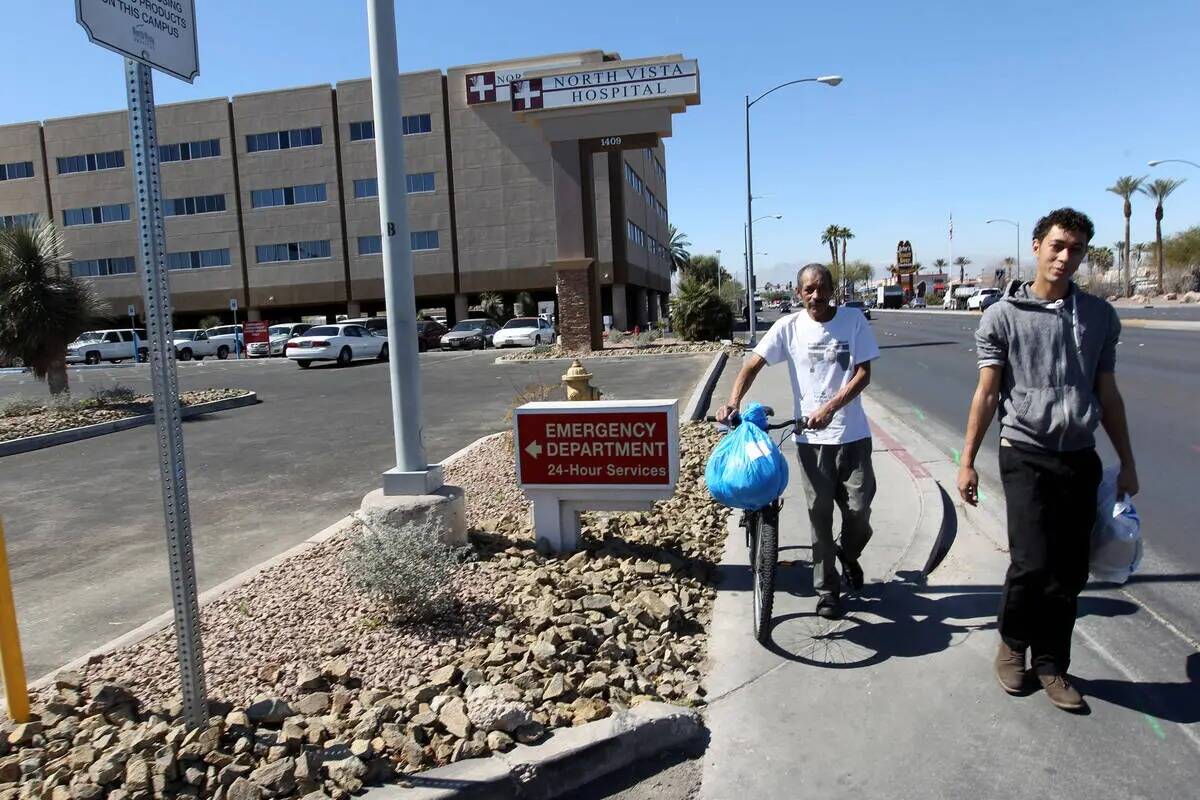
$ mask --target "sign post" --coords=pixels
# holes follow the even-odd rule
[[[235,342],[235,360],[240,360],[241,352],[243,346],[242,337],[237,330],[237,319],[238,303],[236,298],[231,298],[229,302],[229,307],[233,315],[233,319]]]
[[[136,320],[136,307],[132,304],[128,304],[127,309],[127,313],[130,318],[133,347],[133,360],[134,364],[138,363],[138,342]]]
[[[194,558],[179,399],[179,388],[173,344],[172,313],[165,259],[165,239],[151,66],[189,82],[199,73],[193,0],[152,3],[110,2],[103,0],[76,0],[77,20],[92,42],[126,56],[124,75],[128,103],[133,174],[137,208],[140,264],[154,398],[154,412],[162,487],[171,589],[175,621],[184,718],[190,727],[203,727],[208,717]]]
[[[545,541],[555,553],[577,549],[580,529],[579,513],[584,510],[650,510],[656,500],[673,496],[679,469],[678,415],[677,400],[643,400],[637,401],[535,402],[517,408],[514,413],[514,442],[518,482],[532,501],[533,524],[536,538]]]

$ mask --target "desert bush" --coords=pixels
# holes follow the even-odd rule
[[[0,417],[16,417],[29,415],[42,412],[44,409],[44,405],[42,401],[21,397],[11,397],[0,402]]]
[[[96,388],[92,390],[92,399],[97,406],[103,406],[132,403],[138,395],[136,391],[130,387],[118,384],[108,388]]]
[[[611,328],[608,333],[608,340],[610,343],[617,344],[621,342],[625,339],[627,334],[616,328]]]
[[[382,600],[391,608],[397,619],[428,622],[453,610],[456,598],[452,580],[462,561],[463,552],[441,541],[440,518],[429,512],[421,520],[412,522],[400,529],[383,533],[365,532],[351,540],[343,559],[343,566],[352,582],[358,589]]]
[[[728,337],[732,327],[733,311],[729,303],[721,298],[713,284],[686,276],[681,282],[672,306],[672,328],[681,338],[691,341],[710,341]]]
[[[565,388],[560,384],[533,384],[528,384],[516,393],[511,400],[505,416],[506,423],[511,423],[513,418],[515,409],[529,402],[536,402],[558,400],[565,400]]]

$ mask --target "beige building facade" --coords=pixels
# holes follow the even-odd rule
[[[229,300],[236,299],[245,316],[281,322],[316,315],[383,313],[384,298],[371,82],[361,79],[158,107],[158,128],[170,283],[177,325],[189,325],[212,313],[228,319]],[[477,75],[493,75],[493,84],[532,70],[603,63],[616,57],[597,50],[402,74],[400,83],[408,214],[418,308],[446,308],[452,318],[465,316],[483,293],[500,293],[506,303],[555,300],[556,227],[550,146],[536,129],[515,117],[506,98],[483,97]],[[91,280],[119,319],[129,303],[142,308],[127,114],[115,112],[0,127],[0,224],[19,224],[33,214],[49,217],[62,227],[74,273]],[[670,283],[665,148],[660,145],[591,155],[595,250],[604,312],[622,329],[651,322],[664,310]]]

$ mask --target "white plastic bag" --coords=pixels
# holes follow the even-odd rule
[[[1090,571],[1093,581],[1122,584],[1138,569],[1142,556],[1142,541],[1140,533],[1140,518],[1128,496],[1117,497],[1116,483],[1118,471],[1114,466],[1104,470],[1097,498],[1097,518],[1092,532],[1090,554]]]

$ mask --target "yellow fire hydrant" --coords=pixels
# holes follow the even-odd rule
[[[601,396],[601,391],[590,385],[590,379],[594,376],[586,371],[580,360],[575,359],[561,380],[566,386],[566,400],[571,401],[590,401],[599,400]]]

